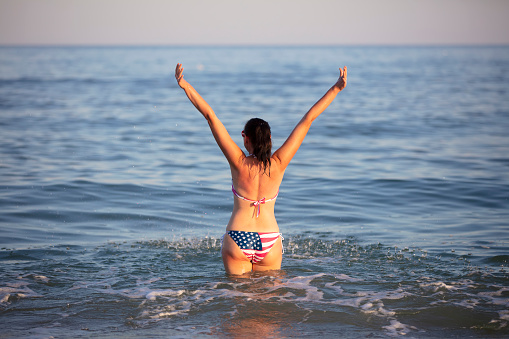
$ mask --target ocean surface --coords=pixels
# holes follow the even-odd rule
[[[0,338],[131,337],[335,337],[509,337],[509,47],[0,47]],[[233,199],[229,169],[204,120],[177,85],[173,76],[176,63],[183,62],[185,76],[212,106],[239,146],[243,124],[251,117],[261,117],[271,123],[274,149],[282,144],[300,118],[337,81],[339,67],[348,66],[348,85],[327,110],[318,118],[286,172],[276,206],[276,216],[285,240],[282,270],[244,277],[226,276],[220,256],[220,240],[231,213]]]

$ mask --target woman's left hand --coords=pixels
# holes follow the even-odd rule
[[[183,89],[186,82],[186,81],[183,77],[183,68],[182,64],[178,63],[175,70],[175,77],[179,86]]]

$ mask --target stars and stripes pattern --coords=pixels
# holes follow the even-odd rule
[[[228,231],[228,234],[234,241],[243,252],[250,261],[254,264],[264,259],[264,258],[281,235],[282,234],[277,232],[269,233],[250,232],[240,231]]]

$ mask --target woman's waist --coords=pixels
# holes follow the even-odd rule
[[[275,217],[269,217],[267,216],[262,218],[261,216],[257,218],[248,217],[244,217],[237,215],[232,215],[226,229],[228,231],[235,231],[258,232],[279,232],[279,228]]]

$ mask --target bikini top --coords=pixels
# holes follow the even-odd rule
[[[235,196],[242,200],[247,201],[253,203],[254,207],[257,208],[257,212],[256,217],[258,217],[260,213],[260,205],[270,201],[276,200],[277,197],[279,193],[279,190],[273,198],[267,199],[264,196],[262,199],[258,200],[253,200],[243,197],[237,192],[232,183],[232,191]]]

